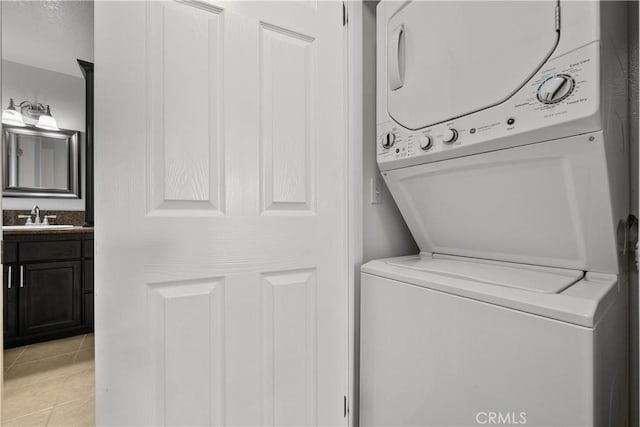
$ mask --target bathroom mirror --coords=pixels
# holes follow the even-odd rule
[[[67,130],[52,131],[33,128],[18,127],[3,125],[3,195],[9,197],[42,197],[65,198],[79,198],[79,153],[78,132]]]

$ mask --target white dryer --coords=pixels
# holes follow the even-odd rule
[[[360,425],[474,426],[487,424],[549,426],[624,426],[627,413],[627,283],[622,238],[628,211],[628,170],[625,2],[484,2],[381,1],[377,10],[377,154],[381,173],[422,252],[416,256],[369,262],[362,267],[361,298]]]

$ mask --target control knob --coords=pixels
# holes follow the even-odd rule
[[[382,139],[382,147],[386,149],[390,148],[394,145],[396,137],[394,133],[389,132],[384,135]]]
[[[458,137],[458,133],[456,129],[451,128],[446,130],[445,129],[443,136],[443,141],[448,144],[452,144],[456,141]]]
[[[538,86],[537,97],[539,101],[545,104],[552,104],[557,103],[567,98],[572,92],[575,86],[575,81],[571,76],[564,74],[559,74],[548,78]]]
[[[421,149],[425,151],[429,150],[432,146],[433,145],[431,137],[427,135],[421,135],[419,138],[419,145]]]

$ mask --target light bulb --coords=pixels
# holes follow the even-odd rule
[[[46,112],[40,115],[39,119],[36,125],[36,127],[48,130],[59,130],[56,120],[51,116],[50,107],[51,106],[47,105]]]
[[[8,108],[3,111],[2,118],[2,123],[9,125],[17,126],[22,127],[26,126],[21,113],[15,107],[13,99],[11,98]]]

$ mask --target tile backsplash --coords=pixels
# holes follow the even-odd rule
[[[45,215],[56,215],[55,219],[50,220],[50,224],[64,224],[82,226],[85,221],[85,211],[41,210],[40,215],[43,220]],[[27,215],[31,212],[27,210],[3,210],[3,225],[23,225],[25,221],[24,219],[18,219],[18,215]]]

